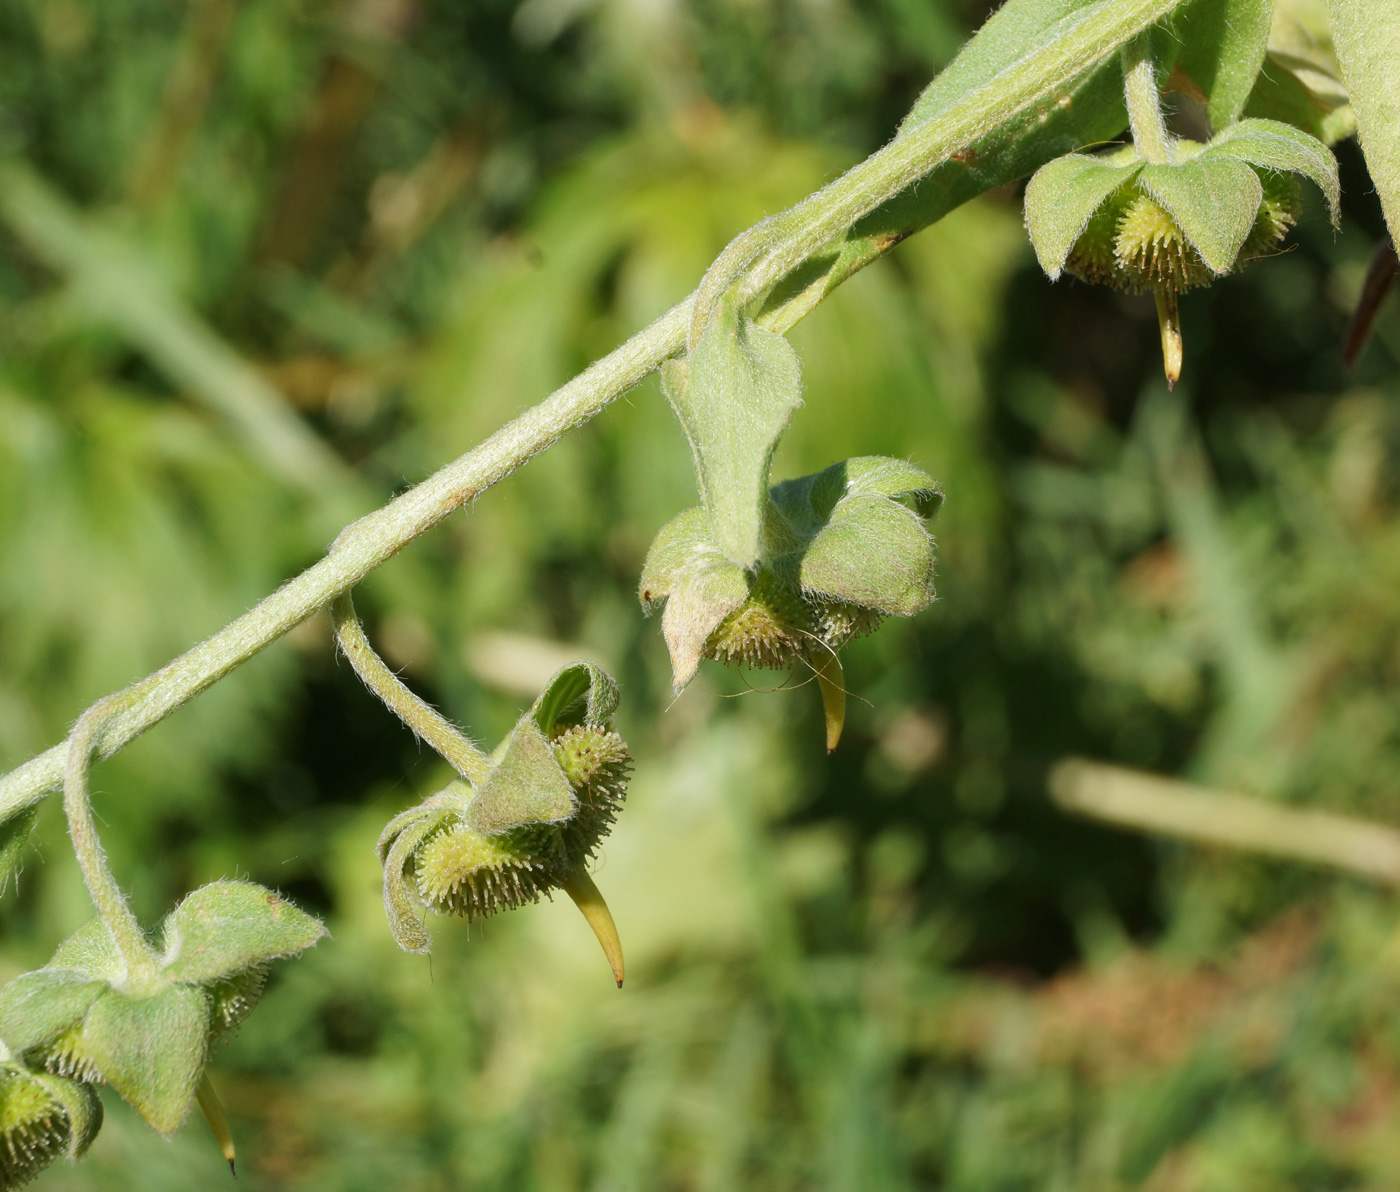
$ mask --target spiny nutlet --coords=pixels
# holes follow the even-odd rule
[[[1131,181],[1103,204],[1090,219],[1065,261],[1065,270],[1083,279],[1131,293],[1166,289],[1178,293],[1211,283],[1216,278],[1174,218],[1158,201]],[[1274,250],[1295,223],[1301,208],[1301,190],[1293,176],[1266,170],[1261,177],[1264,199],[1235,262],[1236,267]]]
[[[56,1076],[35,1073],[14,1062],[0,1063],[0,1187],[11,1188],[26,1183],[63,1153],[80,1153],[95,1134],[101,1122],[101,1105],[92,1087]],[[79,1109],[82,1122],[74,1123],[74,1108]],[[76,1124],[81,1136],[73,1137]]]
[[[417,822],[432,821],[405,860],[404,877],[410,877],[418,901],[432,909],[474,920],[533,902],[561,887],[591,858],[597,846],[612,826],[625,795],[631,760],[625,741],[613,731],[584,724],[556,727],[551,744],[554,759],[577,799],[573,814],[560,822],[528,823],[486,834],[470,825],[471,799],[429,800]]]
[[[412,861],[419,898],[427,905],[439,911],[475,919],[538,900],[551,885],[548,874],[558,864],[562,850],[557,828],[533,826],[490,835],[478,833],[463,823],[455,823],[429,836],[414,854]]]
[[[796,657],[805,656],[819,628],[809,605],[800,592],[787,585],[770,567],[760,567],[747,598],[741,605],[726,616],[707,638],[704,648],[704,656],[728,665],[736,663],[760,668],[781,669]]]
[[[95,1059],[90,1053],[81,1025],[77,1024],[62,1032],[45,1044],[25,1053],[27,1058],[38,1063],[47,1071],[59,1077],[72,1079],[84,1083],[99,1083],[103,1081],[103,1077]]]

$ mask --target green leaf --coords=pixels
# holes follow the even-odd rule
[[[7,819],[0,826],[0,896],[7,888],[11,877],[17,874],[23,854],[38,813],[37,807],[31,807]]]
[[[845,482],[848,493],[878,495],[894,499],[914,497],[916,510],[922,518],[930,517],[942,505],[943,495],[940,485],[928,473],[905,460],[889,457],[868,456],[852,458],[844,461]]]
[[[163,973],[172,980],[197,984],[230,976],[260,962],[292,955],[315,944],[327,934],[323,924],[266,888],[249,882],[221,881],[204,886],[191,893],[164,921]]]
[[[80,1023],[94,1002],[109,986],[105,981],[91,979],[85,974],[73,970],[46,968],[17,976],[0,991],[0,1039],[16,1054],[45,1043]]]
[[[670,652],[675,689],[679,691],[694,677],[703,655],[705,642],[717,626],[749,596],[749,583],[746,573],[717,548],[710,535],[709,524],[701,508],[686,510],[662,527],[649,550],[642,572],[639,596],[647,607],[664,598],[667,602],[662,621],[663,636]]]
[[[1262,168],[1299,173],[1313,181],[1322,191],[1328,203],[1330,220],[1335,228],[1340,220],[1340,187],[1336,157],[1320,140],[1288,124],[1276,121],[1250,118],[1239,121],[1213,139],[1200,157],[1231,157]]]
[[[582,723],[597,727],[603,725],[617,708],[620,699],[617,684],[609,675],[594,663],[581,660],[561,669],[551,678],[531,709],[541,729],[547,733],[561,722],[571,724]]]
[[[1202,154],[1191,160],[1177,165],[1148,165],[1139,176],[1140,185],[1171,214],[1208,266],[1217,275],[1230,271],[1258,212],[1262,199],[1262,185],[1254,170],[1242,161]]]
[[[168,1136],[179,1126],[189,1106],[205,1062],[210,1020],[209,998],[202,990],[186,985],[171,985],[147,997],[133,997],[111,989],[91,1007],[83,1031],[85,1047],[104,1078],[159,1132]]]
[[[813,538],[800,560],[800,581],[804,592],[834,598],[895,615],[909,615],[922,609],[933,599],[933,545],[917,514],[881,495],[858,495],[845,497],[837,505],[828,524]]]
[[[800,363],[788,341],[741,315],[731,300],[720,300],[695,349],[680,363],[666,368],[662,385],[692,447],[699,489],[716,545],[736,564],[749,568],[757,561],[772,453],[794,409],[801,405]]]
[[[73,969],[89,977],[113,983],[122,979],[126,973],[126,965],[110,932],[99,917],[90,920],[59,946],[45,967],[51,969]]]
[[[1220,131],[1238,119],[1248,101],[1266,54],[1274,0],[1190,0],[1179,10],[1174,24],[1182,42],[1176,65],[1195,82],[1206,97],[1211,127]]]
[[[1008,0],[995,11],[949,65],[923,91],[901,125],[900,134],[935,117],[974,90],[1006,75],[1025,59],[1047,47],[1085,23],[1096,21],[1115,6],[1115,0]],[[1157,15],[1165,15],[1173,5],[1162,4]],[[1117,46],[1111,43],[1103,48],[1110,54]]]
[[[1400,244],[1400,5],[1393,0],[1327,0],[1335,49],[1356,116],[1358,134],[1370,177],[1379,195],[1392,239]]]
[[[932,512],[941,496],[936,483],[926,472],[905,461],[886,457],[857,457],[832,465],[820,473],[782,483],[771,490],[773,503],[794,537],[786,552],[795,558],[800,586],[807,595],[862,605],[890,615],[909,615],[926,606],[933,598],[933,544],[922,522],[923,511]],[[898,502],[898,497],[920,497],[918,512]]]
[[[90,1085],[74,1080],[35,1071],[32,1076],[63,1109],[68,1119],[69,1129],[67,1152],[69,1158],[75,1160],[83,1155],[99,1132],[103,1121],[102,1103],[96,1089]]]
[[[1172,9],[1169,1],[1152,7],[1133,28],[1103,42],[1104,54],[1084,61],[1082,73],[1046,87],[1035,101],[974,139],[947,161],[858,221],[838,246],[793,275],[771,294],[766,308],[776,325],[788,326],[848,278],[910,234],[934,222],[979,194],[1031,174],[1055,158],[1116,137],[1127,123],[1117,45]],[[1102,22],[1122,7],[1113,0],[1096,4],[1073,0],[1009,0],[1003,3],[948,67],[932,81],[901,124],[897,137],[905,136],[982,88],[991,90],[1024,68],[1024,60],[1074,38],[1081,22]]]
[[[1355,133],[1355,115],[1343,87],[1337,81],[1335,93],[1313,89],[1303,79],[1316,80],[1318,76],[1310,70],[1296,71],[1288,67],[1294,64],[1270,52],[1244,111],[1244,116],[1270,119],[1289,124],[1313,135],[1329,146]]]
[[[1052,280],[1058,279],[1069,254],[1093,215],[1110,195],[1133,178],[1142,169],[1142,163],[1115,164],[1102,158],[1081,154],[1071,154],[1052,161],[1036,172],[1026,189],[1024,204],[1026,226],[1040,265]]]
[[[569,819],[576,811],[577,799],[555,756],[553,747],[530,712],[522,717],[505,742],[498,763],[494,765],[468,809],[465,817],[469,826],[480,833],[488,835],[526,824],[554,823]]]

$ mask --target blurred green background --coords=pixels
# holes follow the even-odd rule
[[[778,453],[775,479],[869,452],[909,457],[943,480],[938,603],[845,651],[852,706],[841,750],[823,755],[818,695],[799,678],[709,668],[675,701],[660,635],[633,595],[650,536],[696,496],[685,441],[650,382],[391,562],[357,593],[374,641],[411,683],[486,741],[498,739],[560,659],[588,653],[620,677],[637,776],[598,875],[626,944],[630,980],[621,994],[573,907],[549,902],[477,926],[439,921],[432,959],[398,953],[382,918],[373,843],[383,823],[446,776],[334,657],[324,621],[308,623],[94,773],[97,812],[115,867],[148,922],[201,881],[246,875],[327,916],[334,938],[277,971],[261,1007],[213,1063],[241,1150],[239,1187],[332,1190],[1183,1190],[1382,1189],[1400,1186],[1400,939],[1392,894],[1297,864],[1150,839],[1065,817],[1046,796],[1047,768],[1073,752],[1280,801],[1394,821],[1400,792],[1400,315],[1392,298],[1355,373],[1341,370],[1338,343],[1382,222],[1354,144],[1343,144],[1343,234],[1334,238],[1313,193],[1290,252],[1184,300],[1187,371],[1173,396],[1162,389],[1153,306],[1038,273],[1013,188],[968,205],[854,279],[795,330],[807,399]],[[727,239],[872,151],[990,7],[968,0],[0,0],[0,769],[53,744],[87,703],[163,664],[316,558],[341,525],[455,456],[686,294]],[[41,1175],[48,1189],[228,1187],[202,1121],[162,1142],[108,1093],[108,1123],[86,1162]],[[90,912],[52,799],[17,887],[0,906],[0,978],[37,966]]]

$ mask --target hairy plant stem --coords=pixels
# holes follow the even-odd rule
[[[1121,49],[1125,98],[1134,145],[1143,158],[1151,164],[1161,165],[1170,163],[1169,139],[1160,105],[1160,98],[1149,36],[1145,32],[1126,42]]]
[[[1003,122],[1084,73],[1130,39],[1143,42],[1142,31],[1177,6],[1177,0],[1105,0],[1080,11],[1062,35],[925,122],[906,131],[876,153],[789,210],[759,223],[732,241],[710,267],[697,290],[687,333],[687,348],[696,346],[720,295],[736,283],[741,304],[760,302],[777,282],[867,214]]]
[[[153,967],[154,958],[139,924],[115,880],[95,829],[88,789],[88,777],[94,744],[100,732],[131,698],[125,692],[100,700],[80,717],[69,736],[63,774],[64,810],[78,863],[96,910],[111,934],[130,974],[141,973]]]
[[[347,590],[332,602],[330,612],[337,645],[364,684],[422,740],[442,756],[467,781],[478,787],[485,779],[490,767],[489,758],[447,719],[408,688],[375,652],[355,612],[351,594]]]
[[[688,331],[698,339],[718,295],[735,283],[745,304],[760,300],[782,278],[872,210],[905,189],[957,152],[1072,81],[1178,5],[1179,0],[1099,0],[1066,18],[1055,38],[1008,70],[903,135],[797,206],[741,235],[719,256],[696,292],[536,406],[408,492],[344,529],[324,558],[215,635],[115,697],[112,713],[91,728],[90,748],[106,758],[338,596],[429,529],[640,382],[653,369],[685,348]],[[0,778],[0,821],[33,804],[62,782],[68,746],[62,743]],[[811,307],[787,305],[763,320],[774,330],[785,333]]]

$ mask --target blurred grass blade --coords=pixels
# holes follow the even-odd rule
[[[1323,811],[1295,809],[1129,769],[1073,758],[1057,763],[1048,779],[1052,799],[1064,810],[1138,830],[1168,835],[1199,843],[1221,845],[1330,867],[1386,884],[1400,885],[1400,830]]]
[[[0,164],[0,216],[37,257],[69,279],[77,296],[94,317],[117,330],[174,383],[229,421],[271,473],[295,489],[330,497],[343,511],[364,506],[354,475],[286,404],[279,394],[240,356],[182,303],[136,248],[108,230],[95,227],[26,166],[13,160]]]

